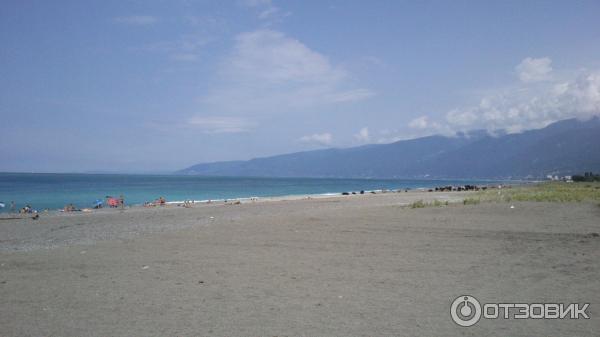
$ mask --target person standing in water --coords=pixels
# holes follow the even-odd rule
[[[124,196],[122,195],[120,195],[119,200],[119,205],[121,209],[124,209]]]
[[[15,213],[16,209],[16,206],[14,201],[11,201],[10,206],[10,211],[11,213]]]

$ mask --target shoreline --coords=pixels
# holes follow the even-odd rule
[[[190,202],[192,206],[195,205],[227,203],[237,202],[242,203],[254,202],[277,201],[327,198],[332,197],[342,197],[358,195],[418,192],[437,192],[437,188],[442,186],[437,186],[433,187],[421,187],[386,189],[365,190],[357,191],[332,192],[308,194],[298,194],[263,196],[237,197],[216,199],[186,200],[180,200],[166,201],[164,206],[149,203],[149,205],[138,203],[126,205],[124,209],[149,208],[171,206],[184,206],[185,202]],[[66,212],[62,209],[46,209],[30,213],[9,212],[8,210],[0,211],[0,222],[4,218],[17,216],[24,218],[30,218],[36,214],[41,215],[84,213],[88,214],[106,210],[121,210],[119,207],[113,208],[106,206],[99,209],[85,207],[74,211]],[[447,185],[442,187],[453,187],[474,186],[485,189],[490,188],[518,186],[534,184],[540,183],[542,181],[505,181],[499,182],[493,181],[498,184],[460,185]],[[447,191],[450,192],[457,192],[457,190]]]
[[[416,188],[405,190],[376,190],[366,191],[362,194],[358,192],[322,193],[316,194],[295,194],[278,196],[246,197],[223,199],[197,200],[190,200],[190,207],[184,207],[186,200],[176,201],[166,201],[164,205],[151,205],[151,206],[140,204],[127,205],[123,208],[116,207],[104,207],[99,209],[85,208],[79,210],[66,212],[61,209],[39,211],[35,213],[12,213],[8,212],[0,213],[0,220],[7,220],[28,219],[37,214],[43,216],[89,215],[107,213],[122,213],[123,211],[173,209],[179,209],[215,206],[241,205],[280,202],[309,200],[344,199],[348,198],[367,197],[398,194],[402,195],[411,196],[424,193],[434,196],[440,193],[455,193],[474,192],[472,191],[430,191],[425,188]]]
[[[117,239],[125,239],[158,232],[176,231],[213,222],[215,218],[230,217],[234,214],[255,210],[272,209],[276,212],[281,208],[327,207],[332,204],[364,206],[373,205],[392,205],[396,207],[406,207],[418,200],[432,202],[436,200],[450,204],[459,203],[467,196],[475,192],[433,192],[412,190],[407,192],[393,192],[340,195],[319,195],[272,197],[245,201],[233,200],[226,202],[196,203],[189,207],[185,207],[181,204],[172,204],[152,207],[130,206],[123,208],[106,208],[87,211],[67,212],[54,211],[40,214],[39,218],[33,220],[31,214],[0,218],[0,237],[5,236],[0,242],[0,252],[30,251],[40,249],[49,249],[76,244],[92,245],[102,241]],[[196,219],[191,214],[197,214]]]

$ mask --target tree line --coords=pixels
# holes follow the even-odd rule
[[[600,174],[594,174],[591,172],[586,172],[582,175],[574,175],[572,176],[572,180],[576,182],[587,182],[600,181]]]

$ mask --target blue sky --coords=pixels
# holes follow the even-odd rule
[[[110,171],[133,172],[167,172],[201,162],[241,159],[328,147],[345,147],[476,129],[519,131],[544,126],[556,120],[573,117],[584,118],[600,114],[600,1],[279,1],[274,0],[190,1],[6,1],[0,13],[0,171],[55,172]]]

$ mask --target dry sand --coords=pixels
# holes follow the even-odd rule
[[[107,210],[86,214],[45,214],[38,220],[0,220],[0,336],[424,336],[600,336],[600,238],[590,234],[600,232],[600,207],[594,204],[518,203],[491,203],[412,209],[404,205],[418,199],[460,200],[466,193],[424,193],[414,192],[304,200],[259,202],[236,205],[203,205],[188,209],[177,207],[146,209]],[[458,327],[450,318],[450,303],[461,294],[471,294],[483,302],[529,302],[590,303],[588,320],[482,320],[471,328]]]

